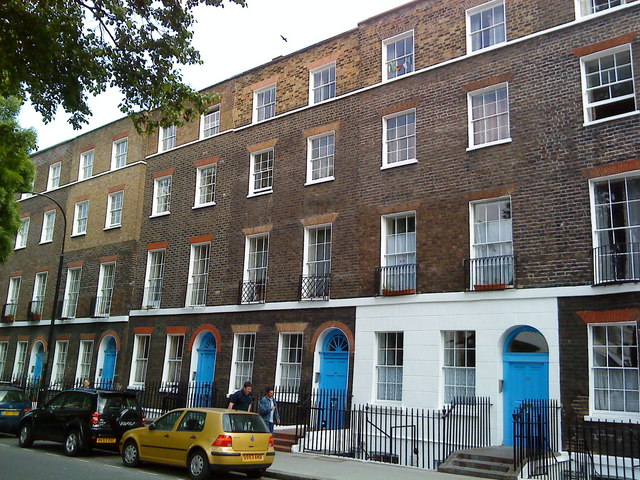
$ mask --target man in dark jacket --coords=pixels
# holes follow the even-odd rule
[[[252,388],[251,382],[246,381],[242,389],[235,392],[229,398],[229,402],[228,409],[238,410],[251,411],[251,406],[253,399],[251,394]]]

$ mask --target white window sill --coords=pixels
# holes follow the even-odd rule
[[[471,146],[466,149],[467,152],[493,146],[498,145],[504,144],[512,142],[512,140],[509,136],[509,138],[483,144]]]
[[[481,48],[477,50],[471,51],[470,48],[466,55],[471,55],[478,54],[490,51],[499,48],[503,46],[508,42],[504,41],[502,42],[491,45],[487,47]]]
[[[335,179],[334,175],[329,177],[325,177],[320,179],[307,181],[304,185],[305,186],[309,186],[328,182],[336,180]]]
[[[638,420],[638,414],[634,412],[620,412],[616,413],[612,412],[603,412],[601,413],[595,413],[591,415],[584,416],[584,421],[589,422],[611,422],[613,421],[618,422],[623,421],[625,422],[640,423],[640,420]]]
[[[250,198],[264,195],[271,194],[273,193],[273,189],[269,189],[269,190],[262,191],[249,193],[246,198]]]
[[[144,384],[142,383],[138,384],[132,384],[127,386],[127,389],[130,390],[136,390],[140,391],[144,390]]]
[[[217,205],[216,204],[216,202],[211,202],[207,203],[195,205],[191,208],[194,210],[197,209],[204,208]]]
[[[26,247],[26,245],[22,246],[18,246],[14,247],[14,251],[17,250],[25,249]]]
[[[41,241],[40,240],[39,245],[49,244],[47,243],[52,243],[52,240],[47,240],[43,241]]]
[[[207,136],[201,135],[199,139],[199,140],[203,140],[217,136],[221,134],[223,132],[218,132]]]
[[[105,226],[103,230],[105,231],[110,230],[117,229],[121,228],[121,224],[117,224],[119,225]]]
[[[380,170],[385,170],[403,166],[408,165],[415,164],[417,163],[417,159],[408,159],[410,160],[401,161],[389,164],[387,163],[383,163],[383,164],[380,168]]]
[[[71,236],[72,238],[77,237],[85,236],[86,234],[86,232],[81,232],[83,233],[73,233]]]
[[[309,105],[308,103],[309,106],[319,105],[327,102],[337,97],[334,97],[336,96],[329,98],[328,98],[318,102],[314,102],[310,97]]]
[[[618,10],[622,7],[623,9],[626,4],[621,4],[621,5],[600,11],[600,12],[589,13],[585,14],[581,14],[577,11],[576,19],[577,21],[600,17],[601,16],[609,14]]]
[[[615,120],[621,119],[633,116],[639,115],[640,111],[637,110],[632,112],[628,112],[624,114],[609,117],[594,121],[588,121],[583,123],[583,126],[586,127],[600,124]]]
[[[149,216],[149,218],[163,217],[164,216],[170,215],[170,211],[166,211],[168,212],[156,213],[155,213]]]

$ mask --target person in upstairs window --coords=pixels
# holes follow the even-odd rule
[[[280,424],[280,418],[276,401],[274,397],[274,389],[270,386],[266,392],[265,396],[262,397],[259,403],[259,413],[267,424],[272,434],[274,434],[274,428],[275,424]]]
[[[238,410],[251,411],[251,406],[253,399],[251,394],[252,390],[252,383],[248,381],[244,383],[243,388],[230,395],[228,409]]]

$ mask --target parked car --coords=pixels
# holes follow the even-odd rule
[[[35,440],[45,440],[63,443],[65,452],[69,456],[75,456],[84,451],[88,451],[95,447],[116,449],[120,439],[127,430],[144,425],[144,415],[134,392],[105,391],[105,390],[77,388],[60,392],[41,408],[31,410],[21,419],[18,438],[20,447],[30,447]]]
[[[209,478],[212,472],[224,472],[233,471],[246,473],[250,478],[259,478],[275,459],[274,440],[262,417],[255,413],[224,409],[204,408],[188,408],[170,411],[146,427],[132,429],[125,433],[120,442],[120,450],[124,466],[135,467],[142,461],[187,467],[191,479],[198,480]]]
[[[27,394],[21,388],[8,385],[0,385],[0,431],[4,432],[13,433],[18,431],[20,421],[23,417],[32,407],[32,403]]]

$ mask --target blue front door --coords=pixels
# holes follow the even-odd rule
[[[320,356],[320,372],[318,405],[320,412],[319,419],[320,427],[331,429],[343,428],[344,420],[344,411],[346,404],[348,369],[348,342],[345,335],[337,329],[330,332],[325,339]]]
[[[548,350],[545,339],[539,332],[527,327],[517,331],[508,338],[503,356],[504,367],[504,434],[503,445],[513,446],[513,414],[519,410],[525,400],[549,400],[549,383]]]
[[[111,388],[113,384],[114,375],[115,371],[116,355],[116,344],[115,340],[112,336],[108,342],[106,348],[104,352],[104,359],[103,366],[102,379],[101,383],[103,388]]]
[[[197,349],[198,353],[198,359],[195,382],[195,395],[194,402],[196,407],[210,407],[213,394],[213,387],[215,370],[216,352],[216,342],[213,334],[209,331],[202,340],[199,348]]]
[[[44,356],[44,350],[42,344],[38,343],[33,374],[33,384],[38,383],[42,373],[43,362]]]

